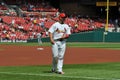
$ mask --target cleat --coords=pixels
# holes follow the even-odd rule
[[[56,73],[56,70],[52,69],[51,71],[52,73]]]
[[[64,72],[58,72],[58,74],[64,74]]]

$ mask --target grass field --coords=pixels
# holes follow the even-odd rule
[[[84,64],[68,65],[64,65],[64,69],[65,73],[64,75],[54,74],[56,73],[50,73],[50,67],[51,69],[50,65],[38,66],[25,66],[9,67],[0,67],[0,80],[120,80],[120,63],[106,63],[102,64]]]
[[[65,72],[65,74],[63,75],[61,75],[53,73],[50,72],[51,68],[51,65],[35,66],[1,66],[0,69],[0,80],[120,80],[120,63],[101,63],[99,64],[83,64],[67,65],[65,64],[63,69]],[[102,48],[119,49],[120,51],[120,43],[67,43],[67,46],[70,47],[83,47],[87,48],[85,47],[98,48]],[[12,43],[14,44],[10,43],[0,43],[2,46],[2,44],[11,45],[20,45],[35,46],[39,44],[35,43],[26,43],[28,44],[24,43],[16,43],[18,44]],[[48,43],[43,43],[42,46],[49,46],[52,44]],[[0,50],[2,50],[1,48]]]
[[[81,47],[94,48],[120,48],[120,43],[109,43],[97,42],[93,43],[95,42],[90,43],[92,42],[86,42],[82,43],[78,42],[70,42],[72,43],[68,42],[67,41],[67,46],[70,47]],[[18,45],[31,46],[51,46],[51,44],[49,43],[44,43],[40,45],[37,44],[39,43],[0,43],[0,45]]]

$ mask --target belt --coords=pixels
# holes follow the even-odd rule
[[[66,40],[61,38],[60,39],[56,39],[53,41],[62,41]]]

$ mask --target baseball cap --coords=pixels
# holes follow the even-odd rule
[[[66,17],[66,14],[65,13],[61,13],[60,12],[59,17],[64,18]]]

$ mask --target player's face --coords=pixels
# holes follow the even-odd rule
[[[59,18],[61,23],[64,23],[65,20],[66,19],[61,17]]]

